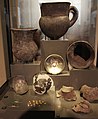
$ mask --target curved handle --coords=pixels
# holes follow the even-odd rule
[[[76,7],[72,6],[70,6],[70,11],[73,15],[72,19],[70,21],[70,27],[75,23],[78,18],[78,11]]]
[[[33,40],[34,40],[38,47],[39,49],[40,47],[40,43],[41,37],[40,39],[41,35],[41,30],[37,29],[39,30],[36,30],[36,32],[34,32]]]

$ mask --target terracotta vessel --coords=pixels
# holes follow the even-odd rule
[[[12,87],[16,93],[21,95],[27,93],[29,89],[29,85],[28,85],[26,80],[24,76],[22,75],[15,75],[17,76],[13,77],[12,83]]]
[[[76,21],[78,17],[78,11],[76,7],[72,6],[71,7],[69,2],[53,2],[51,3],[43,3],[40,5],[41,13],[41,17],[39,21],[39,25],[43,33],[47,36],[52,40],[56,40],[63,36],[67,31]],[[69,20],[69,15],[70,11],[73,15],[73,16],[71,20]]]
[[[74,68],[78,69],[82,69],[89,68],[91,65],[92,67],[94,62],[95,56],[94,48],[86,41],[76,41],[74,42],[68,47],[67,52],[67,59],[69,64]]]
[[[26,29],[22,28],[24,29],[19,28],[15,29],[16,28],[12,28],[11,30],[13,34],[13,36],[14,40],[13,38],[12,50],[13,54],[16,58],[17,59],[22,62],[32,62],[34,58],[35,58],[38,51],[38,47],[34,40],[35,39],[34,36],[37,30],[38,29]]]

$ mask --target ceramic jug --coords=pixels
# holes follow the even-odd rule
[[[34,36],[37,30],[37,29],[19,28],[11,28],[11,30],[13,34],[13,39],[12,50],[13,54],[15,57],[17,59],[21,62],[32,62],[34,58],[35,58],[38,51],[38,47],[34,40],[35,39]]]
[[[57,40],[64,35],[67,31],[76,21],[78,17],[78,11],[76,7],[74,6],[70,6],[71,3],[67,2],[52,2],[50,3],[42,3],[40,6],[41,12],[41,16],[39,20],[39,25],[43,33],[47,36],[52,40]],[[73,15],[73,16],[71,20],[69,19],[69,15],[70,11]]]

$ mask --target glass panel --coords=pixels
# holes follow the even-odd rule
[[[18,27],[25,28],[29,27],[30,29],[30,27],[39,28],[39,22],[40,14],[40,10],[38,0],[18,0],[18,23],[19,21]]]

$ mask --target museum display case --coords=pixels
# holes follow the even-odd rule
[[[0,46],[0,50],[2,57],[0,61],[1,72],[0,73],[0,118],[5,119],[9,118],[18,119],[26,119],[36,117],[39,115],[46,119],[47,118],[59,118],[82,119],[94,119],[98,118],[97,109],[98,111],[98,70],[97,65],[98,35],[98,0],[88,0],[84,1],[80,0],[37,0],[2,0],[0,6],[0,39],[1,37]]]

